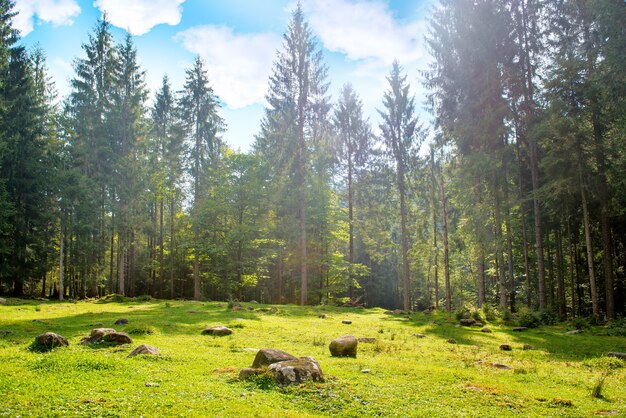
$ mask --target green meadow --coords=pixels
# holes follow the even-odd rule
[[[334,416],[357,417],[381,416],[386,417],[477,417],[536,416],[562,417],[626,416],[626,361],[605,356],[608,351],[626,351],[626,337],[609,336],[603,327],[592,327],[579,334],[569,335],[567,324],[517,332],[497,321],[486,323],[493,333],[482,333],[480,328],[456,326],[456,317],[436,312],[431,314],[393,315],[379,309],[283,306],[244,304],[244,311],[232,311],[226,303],[146,300],[64,302],[26,301],[9,298],[7,305],[0,305],[0,417],[52,416],[159,417],[169,416],[280,417]],[[240,369],[251,365],[257,349],[277,348],[298,356],[315,356],[323,371],[326,382],[280,387],[265,375],[242,381],[237,378]],[[92,329],[103,325],[127,333],[135,340],[131,345],[90,347],[78,344]],[[370,343],[359,343],[357,358],[331,358],[328,346],[333,339],[346,334],[377,339]],[[66,337],[71,345],[45,353],[29,349],[36,336],[49,330]],[[221,324],[233,329],[233,335],[220,337],[200,335],[203,328]],[[139,344],[149,344],[161,350],[158,356],[127,356]],[[112,325],[119,318],[129,319],[127,325]],[[512,351],[500,351],[500,344],[510,344]]]

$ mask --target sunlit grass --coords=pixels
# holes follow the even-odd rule
[[[231,311],[224,302],[149,301],[56,303],[9,300],[9,305],[0,307],[0,416],[238,416],[286,417],[327,416],[425,416],[432,417],[471,416],[592,416],[597,413],[626,417],[626,361],[603,356],[610,351],[626,351],[626,338],[603,336],[603,329],[596,328],[577,335],[565,335],[565,327],[545,327],[516,334],[497,322],[488,324],[494,333],[481,333],[479,328],[455,327],[456,321],[445,314],[386,315],[382,309],[279,306],[274,311],[259,309],[270,306],[243,304],[255,310]],[[247,381],[237,380],[238,370],[251,365],[257,348],[279,348],[297,356],[313,356],[319,361],[327,382],[280,388],[264,377]],[[130,346],[95,348],[78,345],[92,328],[103,326],[127,332],[135,342]],[[376,342],[360,343],[357,358],[331,358],[327,347],[331,340],[345,334],[374,338]],[[71,345],[45,354],[27,350],[35,336],[48,330],[65,336]],[[199,335],[203,328],[223,324],[234,330],[231,336],[217,337]],[[126,357],[139,344],[151,344],[160,350],[160,356]],[[600,378],[604,376],[600,397],[591,396]],[[128,325],[112,325],[119,317],[129,319]],[[499,344],[511,344],[513,351],[500,351]],[[426,338],[415,338],[414,333],[426,333]],[[349,326],[341,323],[344,318],[353,321]],[[533,349],[523,350],[523,344],[530,344]],[[445,342],[453,337],[457,344]]]

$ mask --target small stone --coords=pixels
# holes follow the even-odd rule
[[[244,368],[240,371],[239,376],[239,380],[244,380],[250,377],[260,375],[265,373],[265,369],[259,368]]]
[[[426,336],[425,334],[417,333],[413,334],[414,337],[419,338],[425,338]]]
[[[512,349],[512,347],[508,344],[501,344],[499,348],[501,349],[499,350],[507,351],[511,351]]]
[[[365,369],[367,368],[363,369],[362,368],[361,373],[371,373],[371,369]]]
[[[358,338],[358,342],[363,343],[374,343],[377,341],[376,338],[370,337],[360,337],[362,338]]]
[[[350,320],[342,320],[342,324],[352,324],[352,321]]]
[[[568,335],[573,335],[582,333],[585,331],[578,329],[574,330],[572,330],[565,333]]]
[[[250,306],[248,307],[247,308],[248,311],[252,311],[256,308]]]
[[[512,370],[512,368],[506,365],[498,363],[494,363],[492,366],[495,368],[496,368],[504,370]]]
[[[313,357],[302,357],[298,359],[275,363],[269,366],[269,371],[273,374],[275,379],[280,385],[298,384],[309,380],[322,382],[324,381],[323,374],[319,365]]]
[[[486,333],[492,333],[492,330],[491,329],[487,327],[483,327],[481,330],[481,332]]]
[[[334,340],[330,342],[329,349],[332,357],[351,357],[356,358],[357,353],[358,339],[351,335],[345,335]]]
[[[109,328],[96,328],[91,331],[90,336],[83,338],[80,344],[83,345],[90,345],[98,343],[108,343],[116,345],[129,344],[133,342],[131,338],[128,334],[121,332],[117,332],[116,330]]]
[[[133,357],[139,355],[155,355],[159,354],[159,350],[153,346],[142,344],[130,353],[128,357]]]
[[[146,382],[145,385],[147,387],[159,387],[160,385],[160,384],[152,382]]]
[[[454,325],[455,328],[460,328],[461,325],[459,324]]]
[[[626,353],[620,352],[609,352],[606,356],[618,358],[624,360],[626,360]]]
[[[125,318],[121,318],[117,320],[116,320],[114,324],[115,325],[123,325],[128,324],[128,320]]]
[[[471,326],[475,324],[477,322],[473,319],[469,318],[463,318],[461,319],[460,320],[460,325],[465,326]]]
[[[393,311],[387,310],[389,311],[385,311],[384,314],[387,315],[393,315],[394,313]]]
[[[481,322],[476,322],[471,326],[480,328],[484,327],[485,324]]]
[[[69,345],[68,341],[62,336],[58,334],[51,332],[47,332],[40,335],[35,338],[34,346],[39,349],[47,351],[52,349],[56,347],[67,346]]]
[[[515,332],[521,332],[526,331],[529,329],[526,327],[516,327],[511,330]]]
[[[248,303],[254,304],[258,304],[258,301],[254,300],[252,300]]]
[[[281,350],[268,348],[263,348],[258,351],[251,367],[255,369],[268,366],[274,363],[291,360],[296,360],[296,357],[288,353]]]
[[[321,314],[317,317],[321,319],[325,319],[328,317],[324,314]]]
[[[223,336],[232,334],[233,330],[224,326],[217,326],[215,327],[207,328],[202,331],[201,333],[202,335],[206,335]]]
[[[233,306],[232,311],[244,311],[244,308],[240,306]]]
[[[448,343],[453,344],[457,344],[457,341],[455,339],[451,338],[447,340]]]
[[[523,343],[522,349],[525,350],[529,350],[533,349],[532,345],[525,343],[524,345]]]

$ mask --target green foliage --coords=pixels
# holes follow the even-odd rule
[[[626,336],[626,318],[621,318],[621,319],[610,321],[607,325],[607,332],[609,335],[616,336]]]
[[[150,335],[158,333],[158,329],[155,327],[150,325],[143,324],[139,325],[134,325],[126,328],[124,331],[130,335]]]
[[[535,328],[539,327],[542,323],[541,317],[539,313],[525,309],[521,309],[515,316],[515,319],[518,326],[523,327],[531,328]]]
[[[555,325],[558,321],[558,315],[555,311],[547,310],[540,313],[539,314],[540,323],[544,325]]]
[[[586,318],[582,317],[574,317],[570,322],[571,327],[574,329],[583,329],[581,330],[587,329],[591,326],[590,325]]]

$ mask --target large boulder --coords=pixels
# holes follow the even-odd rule
[[[69,345],[68,341],[62,336],[58,334],[51,332],[47,332],[37,336],[34,341],[33,346],[38,349],[43,351],[50,350],[57,347],[65,346]]]
[[[116,330],[109,328],[96,328],[91,331],[90,336],[83,339],[80,344],[83,345],[91,345],[95,344],[104,343],[115,345],[131,344],[133,342],[131,337],[127,334],[122,332],[117,332]]]
[[[463,318],[461,319],[460,320],[460,325],[465,326],[471,326],[475,324],[477,322],[473,319],[471,318]]]
[[[279,385],[299,384],[308,381],[316,381],[323,382],[324,380],[322,371],[316,360],[312,357],[302,357],[298,359],[279,362],[270,365],[268,369],[272,374]]]
[[[120,318],[114,322],[114,325],[124,325],[128,324],[128,319],[124,318]]]
[[[215,326],[217,327],[212,327],[204,329],[201,334],[206,335],[223,336],[232,334],[233,330],[224,326]]]
[[[256,369],[269,366],[270,365],[279,362],[292,360],[296,360],[296,357],[288,353],[281,350],[274,349],[268,348],[263,348],[257,352],[251,368]]]
[[[358,342],[357,338],[351,335],[345,335],[332,341],[329,346],[329,349],[333,357],[352,357],[356,359]]]
[[[626,353],[620,352],[609,352],[607,355],[607,356],[612,357],[614,357],[619,359],[626,360]]]
[[[155,355],[159,354],[159,350],[155,347],[148,345],[142,344],[135,349],[130,353],[128,357],[133,357],[139,355]]]

